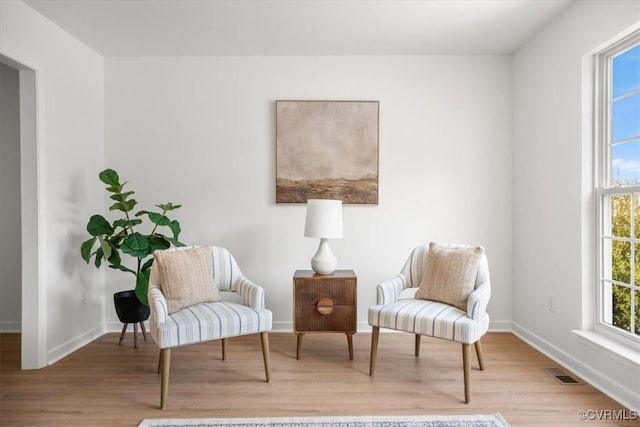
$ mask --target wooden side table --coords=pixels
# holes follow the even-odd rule
[[[357,278],[353,270],[337,270],[329,275],[320,275],[310,270],[296,270],[293,279],[293,295],[294,331],[297,335],[297,341],[296,358],[299,359],[302,345],[302,339],[305,333],[330,332],[346,333],[350,360],[353,360],[353,345],[352,336],[356,333],[357,311]]]

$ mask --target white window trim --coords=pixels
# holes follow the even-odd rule
[[[617,353],[625,353],[624,348],[630,345],[635,348],[640,342],[640,337],[632,333],[626,332],[619,328],[604,322],[604,308],[601,281],[603,274],[603,242],[601,237],[607,220],[603,203],[604,198],[608,195],[627,193],[640,193],[640,185],[617,187],[606,187],[610,181],[610,169],[604,166],[610,164],[610,151],[607,143],[602,143],[609,140],[610,109],[602,110],[603,105],[607,105],[609,98],[609,59],[640,42],[640,27],[635,27],[625,35],[609,43],[608,46],[594,53],[593,57],[595,84],[593,90],[593,123],[594,127],[593,138],[595,159],[594,164],[594,181],[596,185],[595,195],[596,209],[596,247],[595,308],[595,312],[593,329],[597,334],[601,334],[606,341],[612,340],[622,345]],[[582,337],[594,341],[602,341],[589,334]],[[631,303],[633,309],[635,302],[633,297]],[[640,311],[640,306],[634,308]]]

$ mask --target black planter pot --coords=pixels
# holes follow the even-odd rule
[[[116,312],[119,319],[122,323],[137,323],[142,322],[148,319],[150,314],[150,310],[149,306],[142,304],[138,299],[133,290],[128,290],[115,293],[114,296],[114,303]]]
[[[137,330],[137,325],[140,324],[145,341],[146,339],[146,332],[143,322],[149,318],[150,314],[150,308],[139,301],[133,290],[116,292],[114,295],[114,303],[117,315],[119,319],[123,324],[123,328],[119,340],[119,345],[121,345],[128,325],[130,323],[134,325],[134,347],[138,349]]]

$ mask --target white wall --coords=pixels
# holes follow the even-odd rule
[[[640,3],[636,1],[591,1],[576,2],[517,52],[513,61],[514,146],[513,151],[513,330],[630,407],[640,408],[640,370],[637,364],[627,363],[609,352],[593,348],[571,331],[582,328],[588,320],[583,314],[583,301],[591,301],[593,293],[593,207],[590,172],[592,159],[588,125],[583,128],[582,115],[583,94],[588,101],[589,81],[581,81],[583,59],[586,54],[640,19]],[[547,307],[549,294],[553,295],[555,309],[552,314]]]
[[[38,183],[40,272],[40,285],[46,294],[46,303],[40,307],[32,301],[23,301],[24,307],[31,312],[39,310],[46,315],[46,340],[46,359],[52,361],[83,345],[104,331],[104,274],[85,265],[79,255],[79,245],[85,237],[83,232],[87,219],[92,213],[105,211],[103,194],[95,189],[92,177],[103,167],[104,153],[104,108],[103,61],[100,56],[21,2],[3,0],[0,4],[0,54],[35,70],[37,78]]]
[[[18,71],[0,62],[0,201],[0,234],[1,238],[0,253],[0,332],[20,332],[21,314],[21,256],[20,161],[20,125],[19,84]]]
[[[330,241],[341,268],[351,268],[358,274],[358,327],[366,329],[367,307],[375,303],[375,285],[397,274],[414,246],[430,240],[485,245],[491,265],[493,295],[489,309],[495,326],[504,327],[511,320],[511,65],[509,56],[342,57],[119,58],[105,60],[105,126],[106,166],[118,169],[144,207],[169,201],[184,205],[175,215],[183,227],[182,241],[191,244],[208,243],[227,247],[234,254],[245,274],[266,288],[268,308],[274,311],[274,329],[292,329],[292,276],[295,269],[307,269],[319,242],[303,236],[305,205],[275,204],[275,99],[380,100],[379,206],[344,206],[344,239]],[[119,272],[107,272],[108,294],[133,286],[129,277]]]

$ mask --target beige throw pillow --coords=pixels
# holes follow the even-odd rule
[[[422,280],[414,298],[437,301],[449,304],[466,311],[467,298],[474,289],[480,261],[485,251],[482,247],[471,247],[451,245],[442,245],[432,242],[429,246],[429,252],[425,261]]]
[[[166,300],[169,314],[176,312],[186,307],[197,303],[219,301],[221,298],[218,290],[213,280],[212,252],[211,247],[205,246],[198,248],[175,251],[158,251],[154,252],[155,263],[161,290]]]

